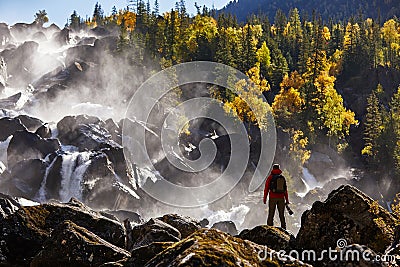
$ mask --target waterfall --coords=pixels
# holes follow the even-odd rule
[[[62,178],[61,183],[60,193],[59,193],[61,201],[66,202],[72,197],[82,200],[82,184],[83,176],[91,163],[90,157],[92,153],[90,152],[72,152],[74,153],[69,153],[62,156],[62,161],[61,174]]]
[[[302,173],[303,175],[302,180],[306,186],[306,191],[302,193],[297,193],[300,197],[304,197],[309,191],[315,188],[320,186],[320,184],[316,179],[309,171],[307,168],[303,168]]]
[[[11,140],[13,136],[11,134],[5,141],[1,142],[0,143],[0,163],[1,161],[6,169],[7,167],[7,151],[10,141]]]
[[[56,156],[47,168],[45,172],[45,174],[41,183],[41,185],[35,197],[35,200],[39,201],[41,203],[46,201],[47,200],[46,193],[46,186],[48,175],[50,171],[53,167],[57,159],[57,157]]]

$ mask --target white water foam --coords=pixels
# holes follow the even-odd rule
[[[47,200],[46,193],[46,186],[48,175],[50,171],[53,167],[57,159],[57,157],[56,156],[47,168],[45,172],[45,174],[41,183],[41,185],[34,199],[41,203],[45,202]]]
[[[67,202],[72,196],[82,201],[82,184],[83,176],[91,163],[90,157],[92,153],[90,152],[74,152],[63,155],[61,172],[62,178],[60,192],[60,201]]]
[[[307,168],[303,168],[302,172],[303,174],[302,180],[306,186],[306,188],[305,192],[301,193],[297,193],[300,197],[304,197],[309,191],[317,187],[319,187],[321,186],[319,182],[316,179],[310,172]]]
[[[204,214],[203,213],[203,218],[207,218],[209,222],[208,226],[212,226],[215,223],[223,221],[233,221],[239,229],[243,223],[247,214],[250,210],[250,208],[244,204],[240,204],[239,206],[232,207],[229,211],[221,210],[217,211],[213,211],[208,208],[208,206],[205,206],[202,210]]]
[[[13,135],[10,135],[5,141],[1,142],[0,143],[0,160],[3,164],[6,169],[7,167],[7,161],[8,163],[7,155],[7,151],[11,138],[12,140]]]

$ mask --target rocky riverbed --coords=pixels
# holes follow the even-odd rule
[[[54,201],[41,204],[5,195],[0,195],[0,261],[2,266],[199,266],[383,266],[395,266],[400,260],[399,219],[396,214],[390,213],[362,192],[350,185],[344,185],[331,192],[325,201],[316,201],[309,210],[303,213],[300,230],[297,235],[279,228],[262,225],[236,233],[230,233],[230,222],[221,222],[211,227],[206,227],[203,221],[176,214],[169,214],[143,221],[140,215],[132,212],[116,212],[104,210],[94,210],[74,198],[64,203]],[[358,253],[368,252],[369,261],[363,258],[357,259],[340,258],[324,257],[322,251],[330,249],[338,254],[347,252]],[[315,251],[319,257],[302,256],[303,251]],[[378,257],[392,260],[393,262],[377,261]]]

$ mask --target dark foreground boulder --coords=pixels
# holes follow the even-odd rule
[[[349,185],[345,185],[330,193],[327,199],[323,202],[318,201],[314,203],[311,209],[303,213],[301,220],[301,227],[296,239],[296,243],[299,248],[308,249],[320,250],[337,247],[338,240],[345,239],[348,244],[358,244],[367,246],[377,253],[382,253],[391,245],[394,238],[394,232],[396,223],[396,219],[385,209],[378,205],[378,203],[354,187]]]
[[[157,219],[151,219],[143,225],[134,226],[131,230],[126,231],[128,236],[127,239],[128,240],[127,245],[127,249],[130,251],[137,248],[142,246],[146,246],[154,242],[176,242],[181,239],[181,235],[179,231],[175,228],[170,225],[163,222]]]
[[[77,225],[70,221],[65,221],[55,229],[51,234],[50,238],[44,243],[44,247],[34,258],[30,265],[32,267],[70,266],[98,266],[104,263],[112,261],[117,261],[130,256],[129,252],[128,252],[123,249],[113,245],[84,228]]]
[[[55,203],[26,207],[22,207],[12,214],[8,216],[3,220],[0,220],[0,231],[3,259],[6,263],[20,266],[28,264],[37,253],[41,250],[46,239],[49,238],[51,232],[66,220],[69,220],[80,226],[85,228],[110,243],[120,247],[124,247],[124,230],[122,225],[117,222],[106,218],[85,206],[77,200],[72,200],[68,203],[64,204]]]
[[[201,228],[201,225],[195,220],[189,217],[176,214],[168,214],[158,218],[160,220],[174,227],[175,228],[181,233],[181,237],[184,238],[188,237],[190,235]]]
[[[158,254],[174,244],[174,242],[154,242],[146,246],[139,247],[131,251],[131,257],[125,264],[125,266],[143,266],[150,260]]]
[[[247,229],[242,231],[237,237],[238,237],[244,240],[248,240],[260,245],[265,245],[272,249],[277,251],[282,250],[288,251],[290,247],[290,243],[294,241],[295,237],[291,234],[281,228],[270,226],[264,225],[254,227],[251,231]]]
[[[144,266],[148,267],[157,266],[310,266],[290,257],[284,256],[279,259],[276,252],[246,240],[239,239],[231,236],[218,230],[212,229],[201,229],[190,236],[174,244],[163,251],[153,258]],[[263,255],[266,251],[267,255]]]
[[[20,204],[13,198],[7,195],[0,193],[0,221],[10,215],[14,213],[20,208]]]

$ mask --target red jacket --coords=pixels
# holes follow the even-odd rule
[[[267,178],[265,185],[264,194],[263,203],[266,204],[266,200],[268,195],[268,193],[270,198],[285,198],[287,203],[289,203],[287,189],[285,193],[275,193],[271,191],[270,190],[269,185],[270,187],[270,182],[272,178],[272,175],[278,175],[282,173],[283,172],[279,169],[274,169],[271,171],[271,175]]]

